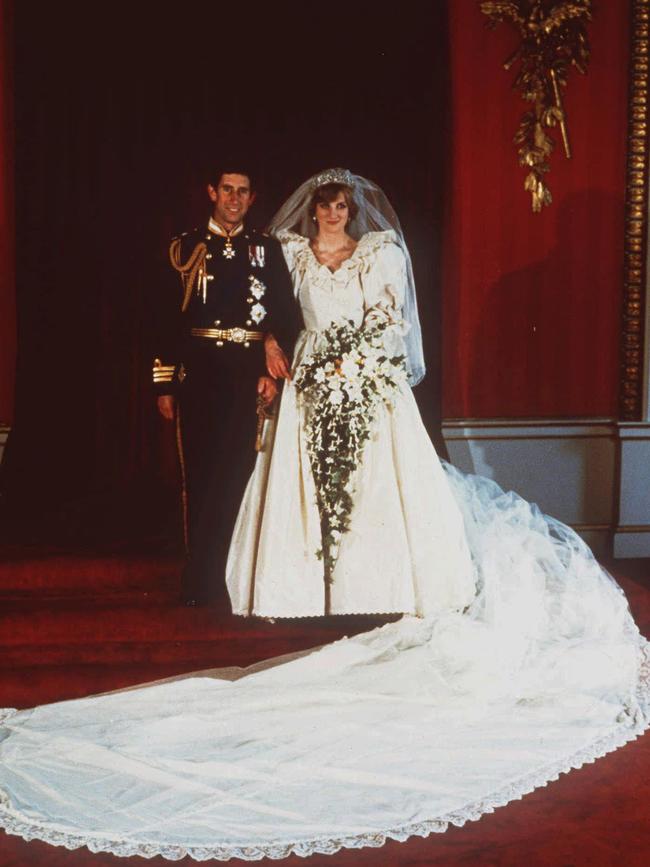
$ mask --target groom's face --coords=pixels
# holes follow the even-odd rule
[[[252,192],[249,177],[239,174],[223,174],[216,187],[212,185],[208,185],[208,194],[214,205],[213,210],[213,218],[226,228],[234,227],[241,223],[255,198],[255,194]]]

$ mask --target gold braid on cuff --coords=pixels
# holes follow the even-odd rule
[[[175,367],[174,365],[163,365],[160,359],[156,358],[153,364],[153,380],[154,384],[163,383],[168,383],[172,381],[174,377]]]

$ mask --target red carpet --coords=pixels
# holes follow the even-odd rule
[[[196,670],[232,665],[247,665],[267,657],[308,648],[370,628],[383,620],[363,617],[269,623],[236,619],[221,609],[186,609],[176,604],[178,564],[173,559],[145,557],[75,557],[49,551],[38,555],[5,551],[0,570],[0,707],[23,707],[100,692]],[[378,850],[345,851],[333,856],[315,856],[307,861],[291,857],[282,864],[342,867],[377,865],[384,867],[456,867],[572,867],[618,865],[633,867],[650,864],[650,740],[650,735],[462,829],[403,844],[390,843]],[[37,842],[28,843],[0,833],[0,867],[103,867],[131,864],[169,864],[161,859],[121,859],[80,850],[70,852]],[[635,617],[643,633],[650,636],[650,563],[620,561],[612,567],[628,596]]]

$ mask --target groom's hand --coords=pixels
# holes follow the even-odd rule
[[[270,334],[265,339],[266,366],[269,374],[274,379],[282,378],[291,380],[289,363],[286,356],[274,337]]]
[[[262,399],[265,406],[269,406],[274,400],[278,392],[278,388],[274,380],[271,377],[263,376],[258,379],[257,393]]]
[[[174,419],[175,405],[175,399],[173,395],[160,395],[157,400],[158,409],[163,418],[170,421]]]

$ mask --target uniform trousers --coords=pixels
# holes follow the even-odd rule
[[[255,458],[257,379],[264,373],[262,343],[249,346],[225,343],[221,348],[211,344],[195,351],[185,364],[185,377],[179,393],[179,443],[184,473],[187,558],[182,577],[182,593],[186,600],[194,599],[201,603],[214,603],[226,600],[225,575],[226,559],[235,522],[246,484],[254,466]]]

